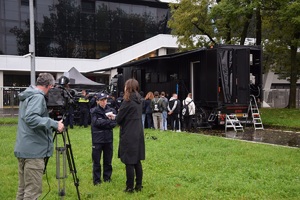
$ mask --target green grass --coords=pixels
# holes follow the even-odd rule
[[[300,193],[300,150],[296,148],[250,143],[237,140],[230,140],[223,138],[196,134],[165,132],[150,130],[145,130],[146,144],[146,159],[143,163],[144,175],[144,189],[141,193],[126,194],[122,191],[125,187],[125,167],[117,157],[117,151],[119,128],[114,129],[114,151],[112,183],[104,183],[99,186],[93,186],[92,179],[91,140],[90,128],[76,128],[69,131],[77,172],[80,181],[79,190],[81,194],[81,199],[273,199],[299,199]],[[0,199],[14,200],[18,184],[17,161],[13,154],[17,125],[13,126],[0,126],[1,131],[0,152],[1,161],[0,166],[1,173],[0,186]],[[58,182],[55,176],[56,159],[54,155],[49,161],[47,175],[51,190],[45,199],[60,199],[58,195]],[[66,181],[66,199],[77,199],[76,191],[71,174],[69,172]],[[47,179],[44,175],[43,188],[43,196],[48,192]],[[60,134],[57,141],[61,141]]]
[[[275,108],[277,109],[269,108],[263,108],[259,110],[261,111],[260,112],[263,124],[266,126],[279,128],[286,129],[295,130],[299,131],[300,129],[300,111],[299,109],[295,109]]]
[[[16,117],[2,117],[4,118],[0,118],[0,126],[2,124],[6,125],[11,124],[17,124],[18,120],[18,118]]]

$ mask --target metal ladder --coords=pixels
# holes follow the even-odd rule
[[[233,128],[235,132],[239,131],[243,131],[244,133],[244,129],[240,122],[235,114],[229,114],[231,115],[226,115],[225,131],[226,132],[228,128]]]
[[[256,100],[254,95],[250,95],[250,103],[249,107],[251,111],[252,120],[253,124],[255,130],[264,129],[263,125],[259,111]]]
[[[213,110],[210,114],[207,120],[209,122],[214,122],[216,119],[217,115],[215,110]]]

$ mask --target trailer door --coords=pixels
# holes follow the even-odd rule
[[[250,85],[250,50],[248,49],[237,49],[235,50],[234,65],[235,65],[234,76],[236,84],[235,91],[235,103],[240,104],[249,104],[250,92],[249,83]]]
[[[221,79],[224,98],[224,103],[229,104],[248,104],[250,95],[249,91],[250,71],[250,53],[249,49],[245,48],[237,49],[229,48],[219,49],[218,55],[220,75],[220,79]]]
[[[234,90],[233,92],[234,86],[234,63],[233,59],[234,59],[233,53],[233,49],[219,49],[218,52],[218,60],[220,79],[222,88],[223,98],[224,103],[230,104],[233,103],[234,95]]]
[[[211,49],[206,51],[201,51],[199,57],[200,62],[195,64],[193,70],[193,89],[194,91],[193,96],[195,101],[200,102],[201,102],[201,105],[216,104],[218,100],[218,75],[216,50],[215,49]]]

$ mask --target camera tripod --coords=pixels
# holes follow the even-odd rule
[[[77,176],[77,172],[74,159],[72,150],[69,136],[67,127],[63,132],[61,132],[55,131],[54,133],[53,142],[55,142],[56,156],[56,179],[58,179],[58,195],[63,199],[66,193],[65,190],[65,185],[66,187],[65,181],[67,177],[67,168],[66,163],[68,160],[69,168],[73,178],[74,184],[76,188],[78,199],[80,200],[80,195],[78,185],[79,187],[79,180]],[[58,135],[61,135],[63,141],[59,142],[58,143]],[[45,171],[47,165],[48,159],[46,159],[45,166]]]

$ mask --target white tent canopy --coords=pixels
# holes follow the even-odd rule
[[[100,83],[93,81],[89,79],[83,75],[74,67],[72,67],[68,72],[64,72],[63,76],[65,76],[69,78],[70,80],[69,84],[71,88],[77,87],[84,88],[101,88],[105,86],[105,84]]]

